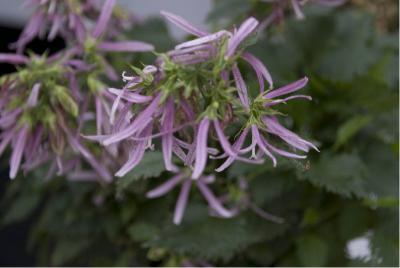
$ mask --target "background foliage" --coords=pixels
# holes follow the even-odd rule
[[[207,263],[220,266],[399,266],[398,214],[399,190],[398,179],[399,144],[398,137],[398,24],[391,22],[382,28],[381,16],[370,12],[371,8],[359,1],[334,10],[312,7],[306,10],[306,20],[300,22],[290,19],[276,27],[259,34],[257,43],[249,48],[269,67],[277,87],[305,75],[311,78],[306,92],[314,98],[312,102],[292,101],[283,108],[288,115],[285,123],[305,137],[314,139],[322,151],[312,153],[305,163],[282,159],[276,169],[268,165],[254,166],[236,163],[222,175],[226,178],[224,188],[241,178],[248,179],[251,201],[267,211],[285,218],[285,222],[281,224],[265,221],[250,210],[244,210],[240,216],[230,219],[211,218],[200,195],[193,194],[182,225],[173,226],[170,215],[178,192],[161,199],[149,200],[144,197],[145,191],[171,175],[163,171],[162,156],[158,151],[146,155],[140,166],[108,188],[85,182],[68,183],[62,177],[43,182],[45,168],[27,177],[21,177],[8,183],[1,205],[1,224],[5,226],[29,219],[34,222],[27,246],[36,256],[38,265],[88,265],[103,266],[168,265],[179,266],[189,261],[197,265]],[[212,27],[238,24],[248,13],[261,18],[268,13],[268,6],[259,1],[217,1],[208,18]],[[158,51],[168,50],[174,44],[163,21],[158,18],[150,18],[127,34],[137,39],[154,43]],[[369,240],[370,256],[351,258],[346,250],[349,241],[362,236]],[[130,60],[148,63],[153,55],[140,55]],[[232,188],[232,194],[240,194],[240,190]],[[380,20],[378,29],[376,15]]]

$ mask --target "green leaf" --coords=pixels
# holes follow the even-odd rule
[[[365,73],[377,59],[377,48],[371,40],[373,36],[371,29],[373,26],[372,16],[353,10],[347,10],[338,13],[333,17],[335,26],[332,32],[329,33],[329,37],[323,49],[327,52],[322,55],[315,63],[316,69],[319,74],[325,78],[336,81],[349,81],[358,75]]]
[[[156,177],[160,175],[165,169],[163,160],[163,156],[161,152],[146,152],[141,162],[131,171],[123,177],[117,180],[117,192],[120,192],[127,188],[131,183],[140,179],[146,179],[152,177]]]
[[[297,243],[296,253],[299,259],[302,266],[307,267],[324,266],[326,263],[328,255],[329,247],[327,243],[316,235],[306,235],[298,238]]]
[[[387,267],[399,267],[399,218],[398,207],[397,209],[382,211],[378,216],[378,226],[373,230],[373,234],[371,239],[372,257],[371,263],[376,266]]]
[[[333,154],[328,152],[322,154],[320,159],[316,162],[312,164],[310,170],[304,174],[300,174],[300,179],[305,179],[309,181],[317,187],[322,187],[329,191],[348,197],[355,195],[359,197],[367,197],[368,193],[365,184],[365,180],[367,169],[361,158],[357,155],[344,153],[340,154]]]
[[[158,238],[149,242],[148,246],[164,247],[178,254],[186,255],[199,256],[206,259],[225,258],[230,258],[233,253],[243,248],[243,246],[256,238],[249,233],[239,221],[232,219],[222,219],[210,218],[207,214],[206,208],[202,206],[195,206],[191,205],[186,209],[185,218],[183,222],[180,226],[176,226],[169,224],[163,229]]]
[[[5,215],[2,217],[1,222],[3,225],[12,223],[20,221],[25,219],[32,214],[35,209],[38,205],[41,199],[39,194],[34,193],[28,194],[30,193],[24,193],[19,196],[16,200],[14,200],[10,207],[6,210]]]
[[[398,153],[392,151],[390,145],[370,141],[366,147],[360,152],[364,162],[368,168],[368,171],[366,175],[366,188],[370,194],[367,198],[371,200],[368,200],[378,206],[380,202],[388,204],[387,201],[393,200],[389,204],[394,202],[393,198],[399,200],[399,162]],[[387,202],[384,202],[385,198]]]
[[[359,131],[371,121],[372,117],[373,116],[363,115],[357,115],[350,119],[340,126],[337,132],[336,142],[335,143],[334,148],[337,148],[341,146],[350,140]]]

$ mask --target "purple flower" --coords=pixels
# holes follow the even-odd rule
[[[301,138],[297,135],[289,131],[279,124],[275,116],[269,116],[267,115],[262,117],[258,124],[252,124],[251,127],[252,141],[250,146],[241,150],[242,153],[246,153],[251,151],[251,157],[256,159],[264,155],[268,156],[272,161],[274,166],[276,166],[277,161],[273,153],[289,158],[297,158],[302,159],[306,157],[306,156],[285,151],[274,146],[269,143],[265,135],[269,133],[279,137],[289,145],[296,149],[299,149],[307,153],[311,147],[312,148],[318,151],[317,147],[311,143]],[[266,100],[265,107],[270,107],[277,104],[286,102],[288,100],[296,98],[301,98],[312,99],[308,96],[300,95],[294,95],[281,100],[274,100],[272,99],[280,96],[289,94],[302,88],[307,84],[308,80],[306,77],[290,84],[274,90],[272,90],[263,94],[263,98]],[[266,133],[263,136],[262,132]]]
[[[180,17],[164,11],[160,13],[172,22],[190,34],[198,36],[199,38],[179,44],[175,48],[175,50],[169,53],[173,60],[182,64],[195,64],[209,60],[216,56],[217,52],[214,43],[221,41],[222,38],[228,38],[228,42],[225,55],[226,60],[230,58],[236,54],[239,46],[245,39],[257,29],[258,22],[255,18],[251,17],[244,21],[237,30],[232,33],[226,30],[222,30],[212,34],[207,33],[199,30]],[[240,56],[252,66],[257,75],[260,87],[260,91],[264,91],[264,78],[269,84],[269,88],[273,88],[273,83],[272,78],[268,70],[262,62],[250,53],[244,51]],[[239,71],[235,64],[232,71],[238,86],[239,94],[242,104],[246,106],[248,105],[246,99],[247,90],[244,90],[245,86],[241,82],[242,79]]]
[[[166,170],[176,171],[177,167],[173,160],[174,155],[181,160],[182,164],[192,170],[191,179],[198,180],[204,172],[209,158],[226,159],[215,171],[220,172],[227,168],[235,161],[257,164],[262,164],[265,156],[271,159],[275,167],[277,163],[275,154],[291,158],[305,158],[305,156],[289,152],[272,145],[267,135],[282,135],[283,130],[275,125],[271,127],[266,123],[270,118],[271,111],[277,105],[296,98],[312,99],[305,95],[291,95],[281,99],[277,97],[290,94],[304,87],[309,81],[305,78],[278,89],[273,89],[273,81],[270,73],[261,61],[253,55],[238,49],[243,41],[256,29],[258,22],[253,18],[246,19],[234,33],[224,30],[209,34],[194,27],[182,18],[167,12],[161,12],[166,18],[197,38],[177,45],[174,49],[159,57],[153,65],[146,66],[143,70],[135,69],[136,75],[121,74],[126,85],[121,90],[112,88],[108,90],[115,96],[110,115],[110,123],[115,124],[115,117],[126,118],[125,114],[121,116],[122,107],[132,106],[137,113],[125,121],[124,126],[107,135],[88,136],[89,139],[96,140],[107,146],[120,143],[133,142],[127,161],[116,175],[123,176],[139,163],[153,138],[161,137],[161,144]],[[220,64],[221,68],[215,75],[206,77],[207,82],[203,85],[195,84],[194,92],[186,91],[194,81],[185,81],[184,73],[192,71],[192,66],[196,66],[196,72],[213,64]],[[249,95],[247,86],[236,61],[241,58],[247,62],[257,75],[261,95],[254,99]],[[224,128],[239,115],[248,117],[248,121],[236,135],[237,140],[225,135]],[[217,155],[217,150],[208,146],[209,138],[215,133],[223,154]],[[305,141],[293,136],[280,138],[296,149],[300,142],[305,146]],[[251,145],[244,145],[249,133],[251,137]],[[181,200],[185,199],[187,190],[183,190]],[[265,80],[269,85],[269,89],[265,92]],[[219,94],[207,92],[208,85],[211,91]],[[229,77],[231,73],[233,77],[233,84]],[[204,96],[209,97],[205,105]],[[187,125],[193,126],[187,129]],[[308,147],[312,143],[306,143]],[[207,71],[216,72],[212,69]]]
[[[45,163],[52,162],[52,167],[49,171],[49,176],[62,175],[75,168],[81,158],[91,165],[103,181],[110,182],[112,177],[104,163],[100,163],[89,149],[82,143],[78,132],[86,120],[87,98],[82,101],[81,113],[78,118],[79,101],[72,96],[75,95],[81,97],[78,85],[74,83],[76,79],[75,74],[70,68],[64,67],[69,60],[61,54],[48,58],[33,56],[29,58],[21,55],[7,54],[1,54],[0,58],[4,61],[14,63],[18,62],[26,65],[17,72],[3,77],[7,82],[3,83],[0,93],[1,99],[5,102],[0,102],[0,156],[10,144],[12,149],[10,163],[10,178],[15,178],[20,168],[27,172]],[[49,70],[59,70],[58,78],[55,74],[51,83],[36,82],[42,78],[31,69],[40,69],[45,73]],[[19,75],[26,72],[31,74],[31,80],[27,82]],[[71,90],[59,84],[70,80]],[[24,104],[17,107],[9,105],[16,101]],[[78,159],[71,164],[71,158]]]

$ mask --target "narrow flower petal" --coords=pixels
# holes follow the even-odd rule
[[[185,149],[190,149],[192,146],[192,144],[190,144],[181,140],[177,138],[174,138],[174,142],[175,140],[179,145],[180,146]],[[207,149],[207,153],[211,155],[215,155],[218,154],[219,151],[215,148],[209,147]]]
[[[229,142],[225,136],[221,127],[218,120],[213,120],[214,126],[215,129],[220,143],[225,152],[230,156],[242,161],[247,162],[254,162],[247,159],[244,159],[238,156],[237,157],[238,152],[233,150]],[[244,141],[244,136],[243,139]]]
[[[137,143],[133,151],[132,151],[128,160],[115,174],[115,176],[120,177],[126,176],[125,175],[139,164],[143,157],[147,146],[149,142],[152,139],[148,139]],[[141,136],[147,136],[152,132],[152,128],[153,128],[152,124],[149,124],[143,131],[140,135]]]
[[[25,149],[25,157],[26,161],[25,162],[29,161],[32,159],[37,157],[37,153],[38,153],[42,137],[43,132],[44,130],[42,126],[40,125],[38,126],[37,126],[27,145]]]
[[[245,128],[242,132],[237,141],[234,143],[233,148],[236,151],[240,149],[244,142],[248,132],[248,128]],[[235,160],[235,157],[231,156],[229,156],[223,164],[216,169],[214,169],[218,172],[221,172],[231,165]]]
[[[14,125],[17,118],[22,112],[22,108],[17,108],[12,111],[5,114],[0,117],[0,126],[5,129],[6,129]]]
[[[79,101],[82,101],[83,99],[82,95],[79,89],[79,85],[75,75],[71,72],[70,72],[67,76],[70,89],[71,89],[71,94],[74,98],[75,99]]]
[[[165,167],[168,171],[177,171],[177,167],[173,165],[172,160],[172,152],[173,138],[173,134],[174,133],[170,132],[162,136],[162,146],[163,156]],[[162,131],[171,131],[173,128],[175,111],[174,110],[174,101],[172,97],[170,97],[167,101],[166,106],[165,104],[165,109],[163,121],[161,128]]]
[[[239,69],[236,64],[235,64],[232,69],[232,72],[235,80],[236,86],[238,90],[238,94],[241,102],[245,108],[249,109],[249,102],[247,88]]]
[[[16,139],[10,160],[10,171],[9,175],[12,180],[16,177],[22,158],[22,157],[26,142],[29,129],[28,125],[24,125],[19,131],[17,136]]]
[[[143,110],[129,126],[123,130],[119,132],[114,134],[110,137],[103,141],[104,146],[105,145],[109,145],[113,143],[115,143],[127,138],[135,133],[140,131],[147,126],[150,121],[152,121],[152,116],[155,112],[158,107],[159,99],[160,101],[161,94],[158,94],[147,108]]]
[[[305,152],[308,152],[310,148],[312,148],[317,151],[319,151],[317,147],[313,144],[303,139],[293,132],[287,129],[281,125],[275,117],[264,117],[263,120],[268,132],[273,134],[277,136],[295,148],[299,149]]]
[[[273,163],[273,166],[276,167],[277,163],[276,159],[272,154],[267,148],[266,145],[263,140],[256,125],[252,125],[251,127],[252,131],[252,135],[254,140],[256,143],[265,154],[269,157],[270,157]]]
[[[171,57],[173,57],[186,54],[191,54],[196,53],[200,51],[210,51],[214,49],[214,46],[211,44],[202,44],[204,45],[199,45],[197,46],[184,48],[180,49],[176,49],[168,52],[167,54]]]
[[[97,160],[89,150],[82,144],[78,138],[73,135],[70,130],[65,125],[61,124],[60,125],[67,136],[68,140],[70,144],[73,149],[81,154],[84,158],[93,168],[105,182],[111,182],[113,178],[106,167],[104,165],[97,161]]]
[[[234,151],[231,147],[231,146],[229,142],[225,136],[219,123],[218,120],[213,120],[214,126],[215,129],[220,143],[225,152],[231,157],[232,157],[236,160],[238,160],[247,163],[259,164],[263,162],[262,160],[253,159],[249,159],[238,156],[238,152]]]
[[[115,174],[116,177],[122,177],[126,175],[126,174],[137,166],[143,157],[145,152],[146,144],[147,146],[147,141],[143,141],[138,143],[135,149],[131,154],[131,155],[128,160]]]
[[[186,48],[198,46],[202,45],[218,40],[225,35],[230,35],[230,33],[229,32],[225,30],[221,30],[221,31],[211,34],[192,40],[182,43],[176,46],[175,49],[177,49],[177,50]]]
[[[101,135],[80,135],[84,138],[88,140],[95,141],[101,143],[106,139],[110,137],[110,135],[103,135],[99,134]]]
[[[30,107],[35,107],[37,105],[39,93],[41,85],[40,83],[35,83],[34,86],[33,86],[27,101],[27,106]]]
[[[119,77],[116,72],[114,68],[105,60],[102,61],[105,73],[109,79],[113,81],[117,81]]]
[[[75,18],[75,25],[74,30],[76,38],[79,43],[84,43],[86,36],[86,31],[87,33],[84,22],[83,23],[82,18],[75,14],[74,16]]]
[[[303,77],[305,78],[296,81],[280,88],[273,90],[269,92],[265,95],[265,98],[270,99],[291,93],[301,89],[302,88],[308,83],[308,79],[307,77]]]
[[[301,10],[298,0],[289,0],[291,1],[291,5],[295,13],[296,18],[300,20],[304,19],[305,17],[302,11]]]
[[[25,64],[29,62],[29,58],[28,58],[25,56],[17,54],[7,53],[0,53],[0,62],[6,62],[12,64]]]
[[[269,72],[263,63],[256,57],[250,53],[246,52],[242,53],[242,58],[248,62],[253,68],[257,75],[259,82],[260,87],[260,91],[263,92],[264,90],[264,82],[263,77],[269,84],[269,88],[273,88],[273,81],[271,76]]]
[[[102,51],[109,52],[141,52],[150,51],[154,50],[154,46],[150,44],[144,42],[138,41],[121,41],[119,42],[103,42],[99,44],[97,48]]]
[[[59,31],[62,23],[62,17],[58,15],[56,15],[52,21],[51,29],[50,30],[47,38],[50,42],[51,41],[55,38]]]
[[[118,108],[120,104],[121,99],[123,94],[124,94],[126,90],[125,88],[121,90],[120,89],[117,93],[116,91],[117,95],[117,96],[114,101],[112,105],[110,113],[110,117],[109,121],[111,125],[113,125],[115,120],[115,116]]]
[[[159,12],[171,22],[182,29],[188,33],[199,37],[207,35],[208,33],[199,29],[192,25],[187,21],[181,17],[173,14],[169,12],[165,11],[163,11]]]
[[[245,21],[243,22],[237,31],[229,41],[227,51],[225,55],[226,58],[230,58],[234,54],[236,49],[243,40],[257,28],[258,22],[255,18],[251,17]]]
[[[229,218],[233,216],[234,216],[234,212],[230,211],[222,206],[222,205],[218,200],[213,194],[206,184],[205,184],[201,179],[196,181],[196,183],[200,191],[208,203],[210,207],[216,211],[219,215],[225,218]]]
[[[101,105],[101,100],[100,98],[96,96],[95,99],[95,104],[96,122],[96,133],[97,135],[101,135],[102,131],[102,128],[101,128],[103,120],[104,120],[103,114],[102,103]]]
[[[270,144],[264,139],[264,142],[268,148],[272,150],[274,152],[282,156],[290,158],[303,159],[307,158],[308,157],[304,155],[300,155],[289,152],[286,151],[275,147]]]
[[[201,175],[205,167],[207,160],[207,144],[208,132],[210,121],[207,117],[204,117],[201,122],[200,122],[196,139],[196,153],[195,164],[192,175],[192,179],[198,179]]]
[[[282,103],[285,103],[290,100],[295,99],[306,99],[310,101],[312,100],[312,97],[307,95],[294,95],[283,99],[277,99],[272,101],[265,104],[266,107],[268,107]]]
[[[190,190],[191,184],[192,183],[190,179],[187,179],[183,184],[181,190],[176,204],[174,213],[173,222],[174,224],[178,225],[181,223],[185,209],[186,208]]]
[[[23,31],[18,40],[14,43],[9,46],[12,48],[16,48],[18,55],[22,53],[25,46],[36,37],[39,33],[40,29],[42,29],[42,26],[45,19],[45,15],[43,11],[38,11],[33,14],[29,21],[26,25]]]
[[[108,90],[109,92],[118,96],[121,98],[133,103],[143,103],[151,101],[154,98],[151,96],[147,96],[141,95],[137,93],[131,92],[128,91],[123,89],[109,88]]]
[[[101,34],[102,35],[106,28],[112,15],[113,9],[116,2],[116,0],[106,0],[102,7],[100,15],[92,33],[92,37],[95,38],[99,38]]]
[[[187,156],[184,151],[183,151],[181,147],[180,147],[175,143],[173,143],[173,153],[180,159],[182,160],[180,161],[186,162],[187,158]]]
[[[146,197],[149,198],[156,198],[164,195],[168,192],[172,190],[182,179],[184,176],[184,174],[180,174],[176,175],[162,184],[156,188],[146,193]]]

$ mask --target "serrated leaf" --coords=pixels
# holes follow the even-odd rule
[[[117,191],[121,191],[128,187],[131,183],[140,179],[144,179],[152,177],[156,177],[160,175],[165,169],[163,159],[163,154],[160,152],[146,152],[143,158],[139,164],[131,171],[123,177],[118,179],[117,184]]]
[[[370,194],[367,198],[372,200],[377,205],[382,202],[382,198],[397,199],[398,201],[399,195],[399,164],[398,153],[392,151],[389,145],[374,142],[370,142],[360,153],[368,169],[366,176],[366,188]]]
[[[283,224],[279,224],[268,222],[253,215],[244,213],[239,216],[229,219],[215,218],[210,216],[206,207],[197,203],[191,203],[186,210],[184,220],[181,225],[177,226],[170,223],[166,224],[162,224],[162,228],[155,238],[144,244],[149,247],[159,247],[167,249],[175,254],[190,256],[212,261],[217,260],[227,261],[235,254],[245,249],[246,247],[263,239],[272,239],[280,235],[286,230],[287,226]]]
[[[355,154],[348,154],[344,153],[335,155],[330,153],[324,153],[318,161],[313,163],[309,171],[304,174],[300,175],[300,177],[309,181],[317,187],[322,187],[329,191],[348,197],[355,195],[359,197],[367,197],[369,194],[365,186],[365,181],[367,168],[360,157]]]
[[[325,50],[330,52],[325,53],[320,57],[316,63],[318,73],[328,79],[339,81],[349,81],[356,76],[366,72],[376,60],[378,54],[375,46],[371,41],[372,35],[370,30],[373,26],[373,21],[371,16],[354,10],[349,10],[338,13],[334,18],[334,28],[330,35],[329,42],[326,43]]]

